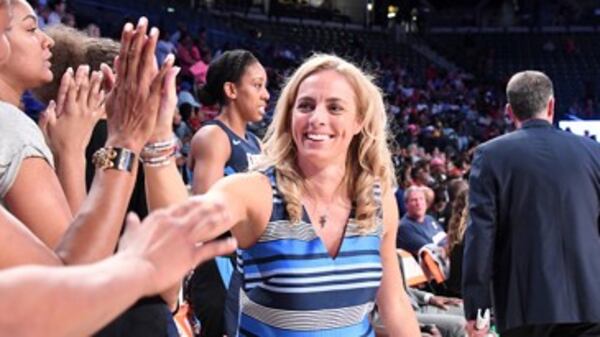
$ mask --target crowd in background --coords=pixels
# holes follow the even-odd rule
[[[504,111],[505,102],[501,88],[494,85],[481,84],[462,71],[447,71],[430,64],[422,73],[417,73],[407,64],[400,64],[392,57],[371,54],[349,45],[346,56],[365,66],[374,76],[385,97],[390,124],[393,159],[398,186],[396,196],[401,218],[407,214],[407,202],[411,196],[404,193],[414,186],[422,189],[426,202],[427,216],[449,236],[445,241],[451,251],[460,244],[465,222],[464,213],[467,206],[464,197],[464,181],[468,176],[473,149],[481,143],[510,131],[513,125]],[[205,28],[191,33],[185,24],[180,24],[176,31],[162,30],[156,49],[156,57],[160,65],[170,53],[176,54],[176,63],[181,69],[177,81],[177,111],[173,120],[173,131],[178,139],[177,163],[185,182],[189,184],[192,178],[189,166],[190,144],[195,133],[206,121],[214,119],[219,113],[218,107],[202,105],[198,96],[200,88],[205,84],[209,63],[228,49],[244,48],[253,52],[264,66],[268,76],[268,88],[271,95],[270,103],[265,120],[250,126],[258,136],[263,134],[272,117],[275,102],[286,79],[309,52],[294,44],[244,45],[225,44],[218,46],[208,44]],[[61,24],[82,29],[91,37],[98,37],[102,35],[97,25],[90,24],[85,27],[78,27],[75,13],[70,12],[65,1],[38,2],[35,8],[38,14],[40,27],[45,28]],[[35,95],[27,94],[23,99],[28,113],[34,118],[44,107]],[[585,114],[585,108],[571,107],[575,115]],[[454,295],[460,294],[457,283],[449,292]]]

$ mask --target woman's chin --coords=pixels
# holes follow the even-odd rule
[[[46,72],[41,76],[35,82],[31,87],[30,89],[37,88],[41,87],[52,82],[54,78],[54,76],[52,72],[48,71],[49,72]]]

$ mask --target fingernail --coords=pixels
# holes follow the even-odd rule
[[[164,63],[165,64],[166,64],[174,62],[175,57],[173,53],[172,55],[171,53],[165,58]]]
[[[147,18],[142,16],[139,20],[138,23],[137,27],[140,27],[147,24],[148,21]]]
[[[158,36],[159,30],[158,32],[158,28],[154,27],[152,27],[150,31],[150,35],[151,37],[155,37]]]
[[[177,76],[179,73],[181,69],[179,66],[177,66],[173,68],[174,75]]]
[[[52,100],[49,102],[49,106],[48,107],[52,109],[54,109],[56,104],[54,100]]]
[[[126,32],[133,30],[133,24],[128,22],[129,23],[126,23],[124,27],[124,31],[128,31]]]
[[[72,67],[69,67],[67,70],[67,71],[71,76],[74,72],[74,71]]]

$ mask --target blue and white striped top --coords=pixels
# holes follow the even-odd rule
[[[276,185],[274,168],[266,172],[273,186],[273,212],[265,231],[253,247],[238,250],[237,269],[243,282],[239,300],[241,311],[239,319],[239,336],[316,337],[344,337],[375,336],[369,320],[382,275],[380,248],[382,229],[381,211],[378,212],[377,226],[372,232],[360,234],[358,225],[351,214],[338,255],[334,258],[330,257],[325,246],[314,230],[304,208],[302,220],[299,224],[292,224],[288,218],[283,199]],[[376,202],[381,205],[379,188],[375,187]]]

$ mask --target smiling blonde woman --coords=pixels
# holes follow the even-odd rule
[[[375,336],[368,317],[376,302],[389,335],[405,337],[420,335],[416,319],[403,288],[395,248],[398,215],[393,194],[393,177],[386,139],[384,106],[380,91],[362,71],[347,61],[333,55],[317,55],[304,62],[287,83],[277,104],[275,119],[268,131],[265,146],[265,161],[254,172],[230,176],[220,180],[205,194],[199,197],[207,207],[215,203],[223,204],[233,224],[213,224],[216,231],[228,226],[239,243],[236,269],[242,285],[239,296],[239,336]],[[166,204],[177,201],[177,197],[168,197],[176,184],[182,185],[172,165],[153,172],[147,169],[149,176],[163,175],[163,182],[148,193],[161,195]]]

